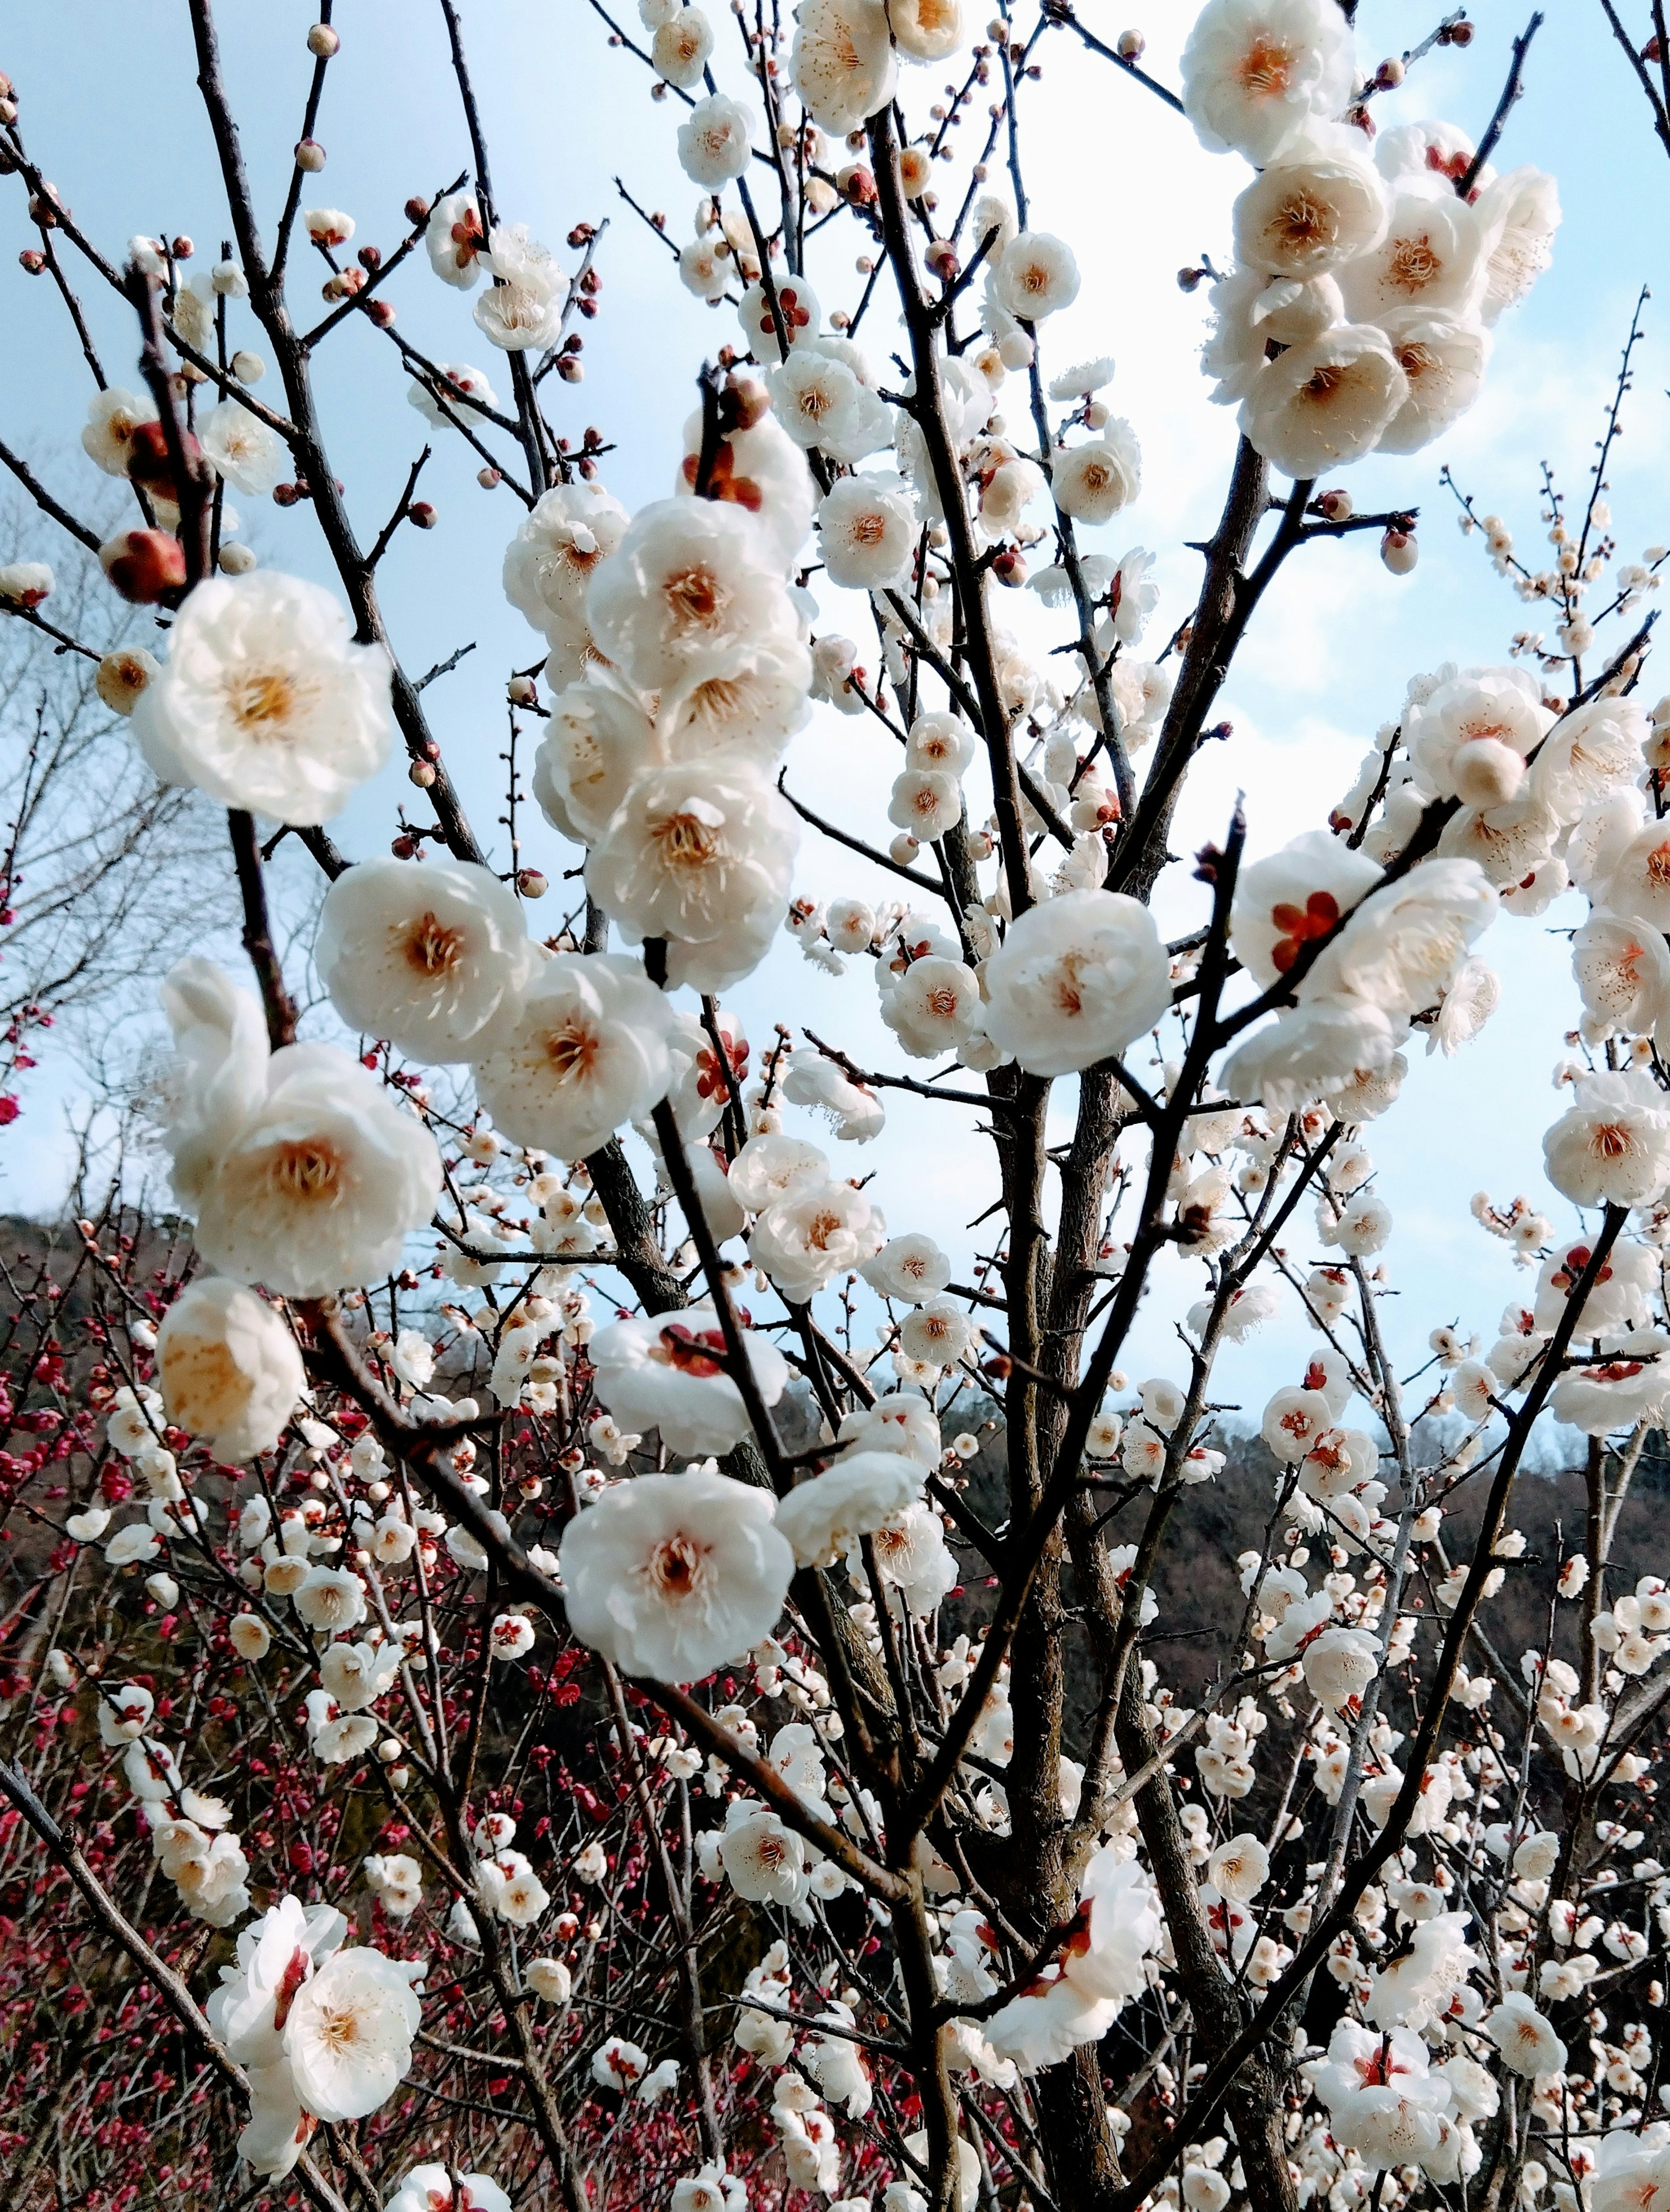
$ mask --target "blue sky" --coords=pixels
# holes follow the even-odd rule
[[[1359,507],[1419,505],[1423,560],[1412,578],[1388,576],[1369,538],[1306,550],[1272,592],[1224,697],[1236,738],[1212,754],[1174,841],[1178,852],[1220,829],[1237,787],[1247,792],[1254,853],[1320,822],[1415,669],[1499,659],[1527,616],[1455,527],[1441,464],[1533,544],[1542,459],[1575,495],[1582,481],[1639,285],[1661,278],[1668,168],[1596,6],[1553,0],[1500,157],[1554,170],[1565,210],[1553,266],[1529,302],[1501,323],[1485,397],[1462,425],[1420,455],[1363,465],[1349,479]],[[1204,252],[1228,261],[1229,209],[1246,167],[1200,152],[1186,125],[1060,33],[1045,44],[1043,80],[1023,94],[1033,223],[1072,240],[1085,277],[1078,304],[1048,330],[1047,366],[1111,351],[1119,369],[1108,398],[1143,444],[1145,489],[1096,550],[1157,549],[1165,595],[1150,636],[1162,639],[1186,614],[1199,568],[1183,543],[1210,534],[1234,447],[1232,415],[1210,407],[1194,357],[1206,312],[1173,277]],[[675,163],[673,106],[651,100],[647,71],[617,51],[584,0],[465,0],[465,34],[487,122],[499,205],[558,252],[575,221],[611,219],[599,258],[604,311],[586,331],[586,381],[557,391],[550,410],[567,435],[594,422],[615,446],[605,481],[630,506],[665,492],[701,359],[736,331],[677,286],[667,252],[614,194],[614,174],[686,237],[696,195]],[[1556,1206],[1540,1177],[1539,1137],[1556,1105],[1547,1079],[1576,1009],[1559,928],[1582,919],[1576,901],[1533,923],[1502,919],[1483,948],[1505,986],[1497,1020],[1458,1060],[1418,1065],[1397,1112],[1369,1136],[1400,1228],[1392,1252],[1401,1333],[1411,1346],[1441,1319],[1492,1332],[1500,1305],[1524,1280],[1467,1214],[1474,1188]],[[112,258],[133,231],[189,231],[206,258],[225,227],[183,6],[64,0],[13,15],[0,64],[17,83],[31,151]],[[414,672],[473,639],[478,649],[427,697],[453,770],[480,824],[498,815],[505,673],[537,658],[538,641],[501,597],[498,564],[519,511],[508,493],[479,490],[473,453],[442,441],[425,482],[442,527],[399,535],[382,572],[394,642]],[[408,194],[432,192],[469,163],[438,10],[420,0],[346,0],[319,132],[330,162],[306,198],[354,214],[360,241],[394,243]],[[29,235],[15,181],[0,181],[0,435],[31,447],[70,501],[97,484],[76,442],[88,380],[56,300],[14,259]],[[380,526],[422,438],[392,346],[353,318],[317,364],[326,431],[363,538]],[[223,6],[227,74],[268,230],[282,202],[307,80],[307,5]],[[953,1112],[903,1104],[863,1159],[841,1147],[843,1170],[874,1169],[895,1227],[925,1226],[966,1254],[963,1224],[990,1200],[989,1164]],[[1653,306],[1611,500],[1625,557],[1670,536],[1665,466],[1670,355]],[[866,978],[825,979],[786,944],[735,997],[758,1043],[780,1014],[893,1066]],[[1438,113],[1477,131],[1494,106],[1521,11],[1485,0],[1470,50],[1432,55],[1378,112],[1383,124]],[[889,740],[822,709],[790,753],[793,787],[883,842]],[[469,297],[443,289],[419,261],[395,283],[400,329],[432,357],[485,367],[502,392],[509,380],[469,319]],[[74,1091],[72,1071],[33,1078],[27,1115],[0,1139],[7,1204],[38,1203],[64,1157],[53,1099]],[[249,530],[266,562],[329,580],[311,517],[262,505]],[[1085,0],[1084,19],[1104,37],[1143,22],[1155,71],[1169,82],[1193,9],[1170,4],[1152,21]],[[1363,0],[1357,43],[1365,68],[1427,33],[1437,11]],[[382,850],[405,781],[397,762],[336,826],[350,852]],[[134,348],[126,313],[89,278],[82,295],[114,378],[130,372]],[[826,307],[856,299],[858,240],[839,223],[813,273]],[[809,841],[799,883],[814,896],[875,888],[864,866]],[[575,857],[533,816],[525,854],[557,876]],[[1167,925],[1189,926],[1201,895],[1181,870],[1161,899]],[[1266,1374],[1303,1339],[1279,1323],[1248,1352]],[[936,70],[906,72],[901,93],[919,121],[942,83]],[[720,84],[742,91],[728,16],[717,11]],[[1166,1358],[1169,1317],[1156,1313],[1135,1364]],[[50,524],[3,557],[54,556]],[[1053,643],[1031,604],[1016,608],[1017,631]],[[313,278],[302,262],[294,295],[304,316]],[[872,350],[892,343],[884,321],[871,319]],[[537,919],[554,927],[559,885]],[[1223,1395],[1242,1394],[1232,1359]]]

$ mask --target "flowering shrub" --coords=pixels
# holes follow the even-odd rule
[[[605,438],[554,428],[607,258],[590,224],[569,260],[494,204],[480,106],[445,0],[470,167],[408,204],[399,246],[347,257],[354,215],[305,206],[340,37],[326,19],[276,230],[257,210],[205,0],[189,1],[234,241],[198,275],[190,239],[131,239],[112,258],[35,166],[15,87],[0,87],[1,166],[72,309],[98,386],[80,434],[133,526],[103,535],[8,448],[39,526],[98,552],[76,630],[53,621],[56,580],[33,541],[0,572],[0,612],[90,664],[164,787],[224,810],[252,986],[202,957],[178,961],[161,990],[172,1046],[152,1098],[179,1233],[125,1207],[121,1193],[6,1275],[2,1881],[9,2191],[143,2203],[879,2212],[1647,2203],[1670,2155],[1660,2087],[1670,1875],[1652,1855],[1670,1587],[1619,1534],[1670,1402],[1670,705],[1638,697],[1664,556],[1618,566],[1604,477],[1638,325],[1582,510],[1546,496],[1555,565],[1533,573],[1462,494],[1462,519],[1556,635],[1407,678],[1355,781],[1254,862],[1240,806],[1180,879],[1167,850],[1191,769],[1260,602],[1288,561],[1367,529],[1395,575],[1416,568],[1415,514],[1359,513],[1332,477],[1370,453],[1412,454],[1473,403],[1558,222],[1553,180],[1497,151],[1537,24],[1483,140],[1422,120],[1375,126],[1407,68],[1473,30],[1460,16],[1366,79],[1335,0],[1206,0],[1171,88],[1054,0],[972,40],[957,0],[803,0],[792,27],[735,11],[737,46],[671,0],[613,40],[677,112],[677,159],[701,193],[693,236],[665,239],[692,295],[726,310],[696,406],[662,441],[666,495],[629,511],[602,481]],[[1034,225],[1017,127],[1053,33],[1224,156],[1235,263],[1211,282],[1204,366],[1239,435],[1202,590],[1163,646],[1151,555],[1085,538],[1137,496],[1142,427],[1110,414],[1113,362],[1049,364],[1049,322],[1080,290],[1072,246]],[[417,498],[428,447],[367,549],[337,482],[311,380],[316,351],[350,319],[521,509],[503,557],[511,605],[542,638],[510,726],[539,726],[531,786],[584,903],[542,939],[513,743],[508,866],[474,826],[422,695],[389,641],[378,563]],[[1414,1377],[1386,1322],[1393,1223],[1371,1125],[1397,1108],[1412,1041],[1456,1056],[1497,1010],[1503,989],[1479,949],[1561,896],[1584,1010],[1544,1148],[1558,1221],[1525,1200],[1475,1208],[1529,1273],[1492,1342],[1442,1326]],[[786,1024],[756,1059],[722,1000],[782,934],[831,977],[872,972],[896,1066]],[[907,1176],[847,1176],[825,1147],[873,1141],[892,1093],[963,1129],[984,1233],[966,1267],[911,1219]],[[872,719],[900,748],[891,787],[829,823],[792,794],[790,745]],[[301,958],[280,957],[266,865],[293,835],[322,872],[321,994],[300,1035]],[[1304,1356],[1270,1364],[1255,1437],[1222,1425],[1213,1377],[1286,1302],[1309,1324]],[[1583,1433],[1582,1525],[1511,1526],[1546,1414]],[[493,374],[419,354],[398,332],[398,281],[467,294]],[[430,821],[403,814],[386,858],[345,851],[325,830],[402,746]],[[261,566],[228,489],[313,511],[331,587]],[[68,276],[102,284],[143,391],[112,385]],[[854,856],[853,892],[823,903],[796,892],[805,828]],[[1144,1303],[1176,1302],[1169,1371],[1124,1370]],[[967,80],[921,117],[911,67],[956,60]],[[1187,1549],[1222,1499],[1235,1583]],[[984,151],[961,162],[951,127],[990,89]],[[813,243],[825,224],[862,247],[859,289]],[[156,654],[118,635],[125,604],[155,611]],[[293,306],[316,255],[323,317]],[[1193,902],[1169,943],[1155,895]]]

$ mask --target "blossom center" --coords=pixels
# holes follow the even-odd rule
[[[342,1176],[343,1161],[334,1148],[319,1138],[299,1139],[279,1146],[271,1168],[271,1179],[276,1188],[288,1198],[305,1203],[330,1200],[337,1195]]]
[[[1241,59],[1238,74],[1245,91],[1257,98],[1284,97],[1290,87],[1293,58],[1291,50],[1284,44],[1260,34],[1254,39]]]
[[[433,977],[447,972],[458,964],[465,941],[463,930],[445,926],[432,911],[425,913],[406,933],[403,949],[407,963],[419,974]]]
[[[1591,1140],[1591,1149],[1598,1157],[1609,1160],[1625,1158],[1632,1147],[1629,1131],[1620,1124],[1604,1123],[1597,1126]]]
[[[653,836],[664,865],[670,867],[703,867],[717,857],[720,846],[714,826],[694,812],[674,813],[655,827]]]
[[[695,1594],[701,1577],[706,1548],[682,1532],[662,1540],[651,1553],[647,1569],[648,1577],[663,1597],[681,1601]]]
[[[545,1055],[558,1081],[565,1082],[577,1078],[583,1080],[590,1075],[599,1052],[599,1040],[596,1032],[580,1020],[573,1020],[563,1027],[549,1034],[545,1041]]]
[[[1442,275],[1442,261],[1428,234],[1396,240],[1388,261],[1387,277],[1388,283],[1412,296],[1431,285]]]
[[[228,687],[228,704],[233,719],[246,734],[269,735],[271,726],[288,720],[296,704],[296,685],[288,672],[280,667],[245,670],[231,679]]]
[[[714,624],[728,605],[730,595],[711,568],[700,563],[671,573],[665,580],[662,593],[675,620],[685,627],[706,627]]]

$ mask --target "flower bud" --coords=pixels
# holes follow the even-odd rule
[[[427,222],[430,211],[430,203],[421,195],[412,195],[404,204],[403,211],[408,222],[416,227]]]
[[[169,454],[165,427],[155,419],[135,424],[128,440],[127,474],[151,494],[179,503],[181,488],[176,479]],[[200,453],[196,437],[183,429],[179,434],[187,464],[197,460]]]
[[[301,488],[295,483],[282,483],[274,488],[272,497],[275,504],[282,507],[288,507],[296,504],[304,495]]]
[[[257,556],[252,548],[244,543],[234,541],[222,545],[218,557],[219,566],[223,573],[232,576],[239,576],[250,573],[257,567]]]
[[[1395,89],[1404,82],[1406,72],[1405,64],[1399,57],[1388,57],[1379,64],[1375,75],[1375,82],[1382,89]]]
[[[46,268],[46,256],[40,248],[30,247],[21,251],[18,256],[21,267],[27,273],[37,276]]]
[[[246,386],[255,384],[264,377],[266,366],[263,356],[246,349],[240,349],[232,356],[230,365],[233,374]]]
[[[836,188],[842,198],[855,205],[873,205],[877,197],[877,188],[872,172],[861,161],[846,164],[837,171]]]
[[[1407,574],[1415,568],[1419,556],[1417,542],[1412,533],[1388,528],[1382,539],[1381,548],[1381,558],[1388,569],[1395,574]]]
[[[134,604],[155,605],[169,592],[183,588],[186,580],[185,553],[179,540],[167,532],[151,530],[124,532],[100,547],[100,558],[106,577],[120,595]]]
[[[327,59],[333,57],[340,49],[340,36],[331,26],[320,22],[312,26],[307,34],[307,50],[318,58]]]
[[[914,860],[920,849],[918,841],[908,831],[901,831],[891,842],[889,848],[890,855],[897,863],[907,865]]]
[[[417,856],[422,848],[416,841],[408,836],[401,835],[392,840],[391,851],[392,856],[399,860],[410,860]]]
[[[248,290],[247,281],[240,265],[228,259],[216,264],[211,272],[211,287],[217,295],[237,298],[246,297]]]
[[[537,696],[537,687],[531,677],[519,674],[512,678],[507,686],[507,696],[513,705],[528,706],[536,703]]]
[[[124,648],[105,656],[95,672],[94,684],[100,699],[114,712],[131,714],[141,694],[160,669],[155,658],[141,648]]]
[[[575,384],[584,380],[585,372],[583,363],[572,354],[563,353],[558,356],[556,364],[556,372],[562,381]]]
[[[417,528],[427,531],[434,528],[438,520],[437,512],[429,501],[417,501],[410,503],[406,509],[407,519]]]
[[[484,465],[477,473],[477,481],[482,488],[489,489],[495,488],[502,480],[501,471],[490,465]]]
[[[1353,502],[1348,491],[1343,489],[1333,489],[1325,491],[1319,495],[1317,503],[1326,519],[1330,522],[1341,523],[1350,519],[1353,512]]]
[[[1011,588],[1017,588],[1026,582],[1028,574],[1024,560],[1017,550],[1005,547],[996,555],[992,562],[992,574],[999,583]]]
[[[317,173],[324,168],[326,160],[325,150],[319,142],[311,138],[305,138],[298,143],[295,149],[295,161],[296,167],[307,173]]]
[[[1116,50],[1122,59],[1133,62],[1140,59],[1145,50],[1145,38],[1139,31],[1130,29],[1120,33],[1116,42]]]
[[[390,328],[396,320],[396,311],[392,304],[385,299],[378,297],[367,303],[364,312],[379,328]]]
[[[409,779],[416,786],[425,788],[432,787],[437,779],[437,771],[433,763],[420,760],[413,762],[409,768]]]
[[[955,247],[947,240],[936,240],[927,250],[924,258],[929,269],[944,282],[949,283],[956,276],[960,264]]]
[[[548,887],[547,878],[541,871],[532,868],[526,868],[517,872],[516,884],[519,893],[525,898],[537,899],[544,896]]]

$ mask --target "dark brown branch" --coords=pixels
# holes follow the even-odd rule
[[[228,817],[244,915],[242,941],[258,981],[266,1023],[270,1048],[275,1052],[295,1041],[296,1018],[271,938],[261,857],[252,817],[246,811],[233,809]]]
[[[1546,19],[1539,9],[1533,15],[1524,32],[1514,41],[1509,74],[1495,112],[1469,166],[1455,185],[1457,195],[1465,201],[1469,197],[1482,170],[1500,138],[1509,112],[1523,93],[1523,62],[1532,41]]]

